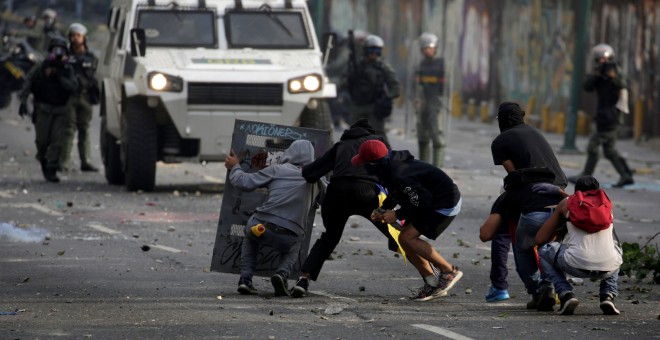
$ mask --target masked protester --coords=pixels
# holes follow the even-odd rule
[[[417,115],[417,134],[420,160],[430,163],[438,167],[443,167],[445,143],[444,131],[447,112],[441,109],[441,98],[443,93],[445,80],[444,60],[436,56],[438,38],[433,34],[426,32],[420,36],[419,41],[423,59],[417,68],[415,78],[416,82],[415,103]],[[433,157],[430,156],[429,145],[433,150]]]
[[[72,67],[67,60],[66,40],[60,38],[53,38],[48,48],[48,57],[31,71],[27,78],[27,81],[19,97],[21,103],[18,114],[22,117],[28,114],[27,105],[28,96],[33,93],[34,101],[34,112],[32,116],[35,125],[37,152],[36,158],[40,162],[44,178],[51,182],[59,182],[58,174],[60,155],[63,149],[64,135],[64,130],[67,125],[67,104],[69,99],[78,89],[78,84]]]
[[[67,169],[76,130],[78,131],[78,152],[80,159],[80,171],[88,171],[97,172],[98,170],[91,162],[90,124],[93,112],[92,106],[99,103],[99,86],[95,75],[98,61],[95,55],[88,50],[86,42],[87,29],[82,24],[76,23],[70,25],[68,33],[69,45],[69,62],[73,67],[74,72],[79,84],[79,91],[73,95],[69,103],[69,123],[65,131],[65,137],[64,148],[61,154],[60,165],[61,169]]]
[[[584,90],[588,92],[596,92],[598,97],[596,114],[594,118],[596,123],[596,132],[591,135],[587,148],[587,159],[583,171],[578,176],[572,176],[568,179],[574,184],[580,176],[592,176],[599,159],[598,146],[602,146],[604,155],[612,164],[621,177],[613,187],[622,187],[626,185],[634,184],[633,174],[626,161],[618,152],[615,147],[618,131],[622,118],[622,111],[628,113],[627,102],[623,105],[617,105],[622,98],[622,94],[626,88],[626,84],[620,70],[615,61],[613,48],[606,44],[599,44],[593,48],[592,53],[594,60],[594,71],[586,80],[583,85]]]

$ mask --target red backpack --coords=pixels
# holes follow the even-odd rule
[[[612,211],[612,204],[609,198],[603,189],[586,191],[576,191],[575,194],[569,196],[567,203],[567,208],[569,212],[569,219],[572,224],[578,228],[590,233],[597,232],[609,228],[613,222]]]

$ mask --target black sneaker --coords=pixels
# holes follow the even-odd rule
[[[605,294],[600,296],[600,308],[603,312],[604,315],[620,315],[620,311],[616,308],[613,302],[614,298],[611,294]]]
[[[579,300],[574,296],[573,292],[566,292],[560,299],[561,302],[560,307],[557,313],[561,315],[573,315],[574,311],[579,304]]]
[[[550,287],[546,287],[541,290],[540,296],[539,294],[537,305],[536,307],[537,311],[554,311],[554,306],[556,302],[555,297],[555,292],[554,288]]]
[[[539,300],[539,296],[533,295],[532,296],[531,300],[527,302],[526,307],[526,309],[535,310],[537,309],[538,304]]]
[[[290,294],[288,288],[287,280],[280,274],[276,274],[271,277],[271,282],[273,286],[275,291],[274,295],[277,296],[289,296]]]
[[[622,176],[616,184],[613,185],[614,188],[621,188],[627,185],[631,185],[634,184],[634,180],[631,178],[623,178]]]
[[[251,279],[246,277],[241,277],[239,280],[238,287],[237,291],[241,294],[246,295],[253,294],[257,294],[258,292],[256,288],[255,289],[253,285]]]
[[[440,287],[434,287],[425,282],[423,287],[419,289],[418,293],[411,297],[412,300],[417,301],[427,301],[445,296],[448,294],[447,291],[442,290]]]
[[[57,171],[55,168],[47,167],[43,174],[46,180],[50,182],[57,183],[61,181],[57,175]]]
[[[295,298],[297,298],[304,297],[307,293],[309,285],[309,279],[305,277],[300,277],[291,291],[291,296]]]

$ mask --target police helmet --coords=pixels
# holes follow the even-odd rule
[[[88,35],[87,34],[87,30],[85,26],[79,23],[74,23],[70,25],[68,31],[68,35],[72,34],[73,33],[79,33],[84,36]]]
[[[592,48],[592,55],[594,60],[598,60],[599,59],[604,58],[608,60],[612,60],[613,59],[615,55],[614,50],[610,45],[606,44],[599,44]]]
[[[53,52],[51,51],[56,47],[60,47],[64,49],[66,52],[67,47],[67,43],[66,40],[61,37],[54,37],[49,41],[48,50],[49,52]]]
[[[365,45],[364,43],[365,48],[381,48],[381,50],[384,46],[384,41],[379,36],[375,35],[369,35],[365,40]]]
[[[51,20],[56,18],[57,14],[57,13],[55,10],[48,8],[44,10],[42,14],[42,18],[51,19]]]
[[[432,33],[426,32],[419,37],[419,43],[421,48],[423,49],[428,47],[435,48],[437,45],[438,37]]]

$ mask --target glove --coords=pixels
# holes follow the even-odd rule
[[[550,183],[536,183],[531,188],[533,193],[535,193],[543,195],[556,195],[560,194],[560,188],[557,186]]]
[[[22,118],[27,115],[28,115],[28,111],[27,106],[25,103],[21,103],[19,108],[19,112],[18,112],[20,117]]]

